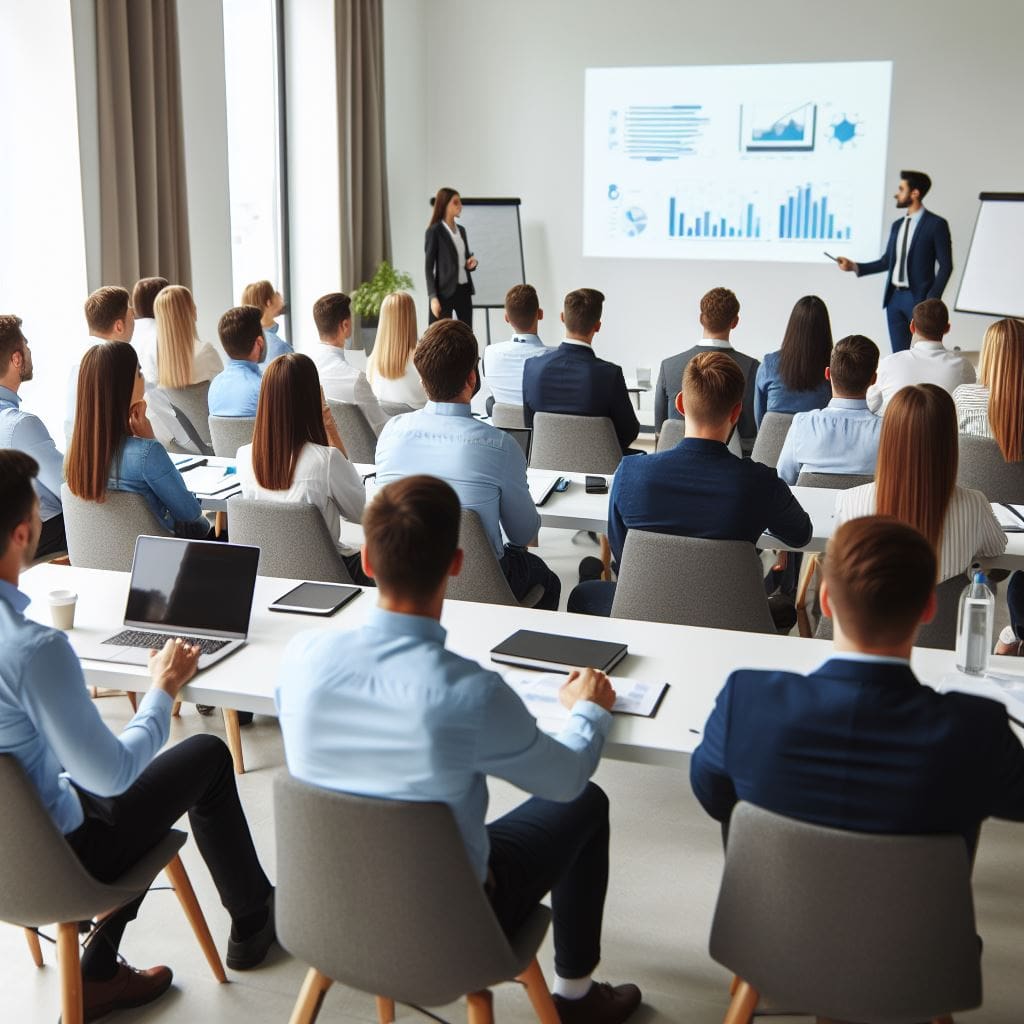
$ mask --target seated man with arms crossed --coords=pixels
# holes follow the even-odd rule
[[[514,596],[520,601],[536,584],[544,587],[544,595],[535,607],[557,611],[561,588],[559,577],[536,555],[525,549],[537,536],[541,519],[528,488],[525,456],[513,437],[471,416],[470,400],[479,389],[477,342],[468,324],[452,319],[443,319],[431,324],[414,350],[414,362],[429,400],[423,409],[392,418],[381,433],[376,450],[377,483],[385,484],[426,470],[453,486],[464,508],[474,510],[479,516]]]
[[[111,734],[88,695],[81,667],[64,632],[32,622],[23,615],[30,599],[18,589],[20,571],[32,561],[40,532],[39,503],[31,485],[38,466],[22,452],[0,451],[0,649],[0,753],[10,753],[19,761],[57,827],[88,872],[104,883],[117,879],[160,840],[185,812],[189,813],[191,831],[232,921],[227,966],[240,971],[260,965],[275,937],[272,888],[258,860],[238,796],[230,753],[221,739],[206,734],[188,737],[157,757],[168,738],[171,708],[178,693],[194,674],[200,651],[177,640],[150,655],[152,687],[119,737]],[[82,958],[84,1020],[92,1021],[117,1008],[143,1005],[164,994],[173,978],[167,966],[137,972],[118,958],[118,949],[125,926],[137,915],[143,896],[106,916],[88,938]]]
[[[935,615],[937,560],[930,543],[913,528],[888,517],[862,517],[840,525],[829,542],[820,597],[822,609],[834,622],[834,655],[809,676],[784,671],[740,670],[731,674],[705,727],[703,740],[691,758],[692,791],[712,817],[726,823],[739,799],[802,821],[829,827],[876,833],[962,833],[972,856],[981,823],[988,815],[1024,821],[1024,749],[1012,731],[1004,705],[982,697],[958,693],[941,694],[917,681],[909,662],[919,625]]]
[[[357,632],[316,631],[300,634],[287,645],[276,696],[289,771],[295,778],[326,788],[380,798],[446,802],[451,808],[472,864],[505,933],[512,935],[549,890],[554,908],[555,972],[554,999],[563,1024],[611,1024],[625,1020],[640,1003],[639,989],[591,982],[600,957],[600,937],[608,874],[608,800],[589,779],[596,768],[610,723],[614,693],[605,674],[592,669],[573,670],[562,687],[561,699],[572,715],[558,738],[542,733],[525,706],[499,675],[445,649],[446,631],[439,625],[448,578],[461,570],[458,496],[445,482],[420,474],[383,487],[364,514],[363,569],[377,581],[379,601]],[[485,825],[488,774],[504,779],[536,796],[491,824]],[[440,319],[429,330],[448,324],[467,325]]]
[[[770,467],[732,455],[726,443],[741,413],[745,384],[743,372],[735,361],[721,352],[702,352],[688,362],[676,403],[681,414],[685,411],[685,437],[675,448],[640,459],[624,459],[615,476],[609,500],[609,541],[616,564],[619,560],[630,528],[690,537],[748,541],[754,545],[767,529],[785,543],[800,547],[812,537],[812,523],[789,489]],[[610,615],[616,584],[606,581],[590,580],[580,583],[570,595],[567,610],[587,614]]]
[[[796,413],[778,459],[777,470],[779,477],[792,486],[802,471],[830,474],[873,475],[876,467],[882,420],[870,411],[865,397],[869,386],[874,383],[879,357],[877,346],[865,336],[853,335],[842,339],[834,346],[826,376],[832,386],[833,398],[825,409]]]
[[[514,333],[510,340],[489,345],[485,348],[482,361],[484,382],[493,395],[488,408],[489,415],[494,402],[519,406],[523,406],[523,368],[526,361],[547,351],[537,332],[539,322],[543,317],[536,290],[531,284],[514,285],[505,296],[505,320],[513,329]]]
[[[260,310],[253,306],[241,306],[230,309],[223,314],[218,323],[218,335],[228,358],[223,371],[215,376],[210,385],[208,401],[210,415],[226,417],[255,417],[257,409],[262,379],[261,363],[267,347],[260,318]]]

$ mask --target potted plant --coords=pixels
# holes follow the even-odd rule
[[[380,262],[372,278],[358,286],[350,296],[352,309],[360,318],[359,347],[363,348],[368,355],[372,352],[382,303],[387,295],[397,291],[408,290],[413,287],[413,280],[409,274],[395,270],[387,260]]]

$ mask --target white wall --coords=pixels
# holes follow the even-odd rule
[[[606,0],[518,1],[385,0],[389,176],[396,263],[414,274],[421,309],[425,308],[420,252],[426,217],[425,198],[440,184],[451,184],[470,196],[514,195],[522,198],[527,279],[537,286],[547,313],[545,341],[558,340],[557,316],[565,291],[584,285],[600,288],[608,296],[598,351],[623,363],[628,376],[636,365],[656,367],[663,356],[691,344],[698,332],[697,303],[707,288],[723,284],[735,289],[743,307],[735,342],[755,355],[778,347],[792,303],[802,294],[817,293],[829,303],[835,336],[865,332],[886,350],[888,338],[881,302],[883,277],[857,279],[822,260],[822,265],[645,260],[584,259],[581,254],[583,72],[587,66],[656,65],[892,59],[894,70],[888,177],[894,189],[901,166],[928,170],[935,184],[925,203],[951,221],[955,271],[943,297],[952,308],[981,190],[1020,190],[1024,151],[1020,106],[1024,83],[1018,43],[1024,35],[1024,3],[996,0],[974,5],[866,0],[854,6],[803,0],[766,4],[743,0]],[[977,349],[990,319],[954,313],[951,343]],[[880,233],[896,214],[890,206]]]

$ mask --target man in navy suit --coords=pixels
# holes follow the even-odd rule
[[[539,412],[610,418],[623,453],[629,453],[631,444],[639,434],[639,423],[626,387],[621,367],[597,357],[592,348],[594,336],[600,330],[604,295],[595,289],[583,288],[566,294],[561,318],[565,326],[566,338],[559,347],[525,361],[523,375],[523,405],[526,425],[532,428],[534,413]]]
[[[845,257],[839,257],[836,262],[842,271],[855,271],[858,277],[887,271],[888,276],[883,301],[887,316],[892,352],[908,350],[911,343],[910,323],[914,306],[925,299],[941,297],[953,269],[950,231],[947,220],[923,208],[922,201],[931,186],[931,179],[924,172],[903,170],[895,198],[897,208],[905,211],[904,215],[893,223],[885,253],[878,260],[859,264]]]
[[[704,738],[691,759],[691,784],[698,799],[713,817],[725,823],[738,800],[814,824],[863,832],[916,834],[961,833],[973,855],[980,824],[988,815],[1024,821],[1024,749],[1012,731],[1004,705],[983,697],[958,693],[941,694],[918,682],[908,662],[919,625],[935,616],[936,555],[927,540],[912,528],[889,517],[863,517],[842,524],[829,543],[820,598],[823,612],[834,620],[834,655],[809,676],[784,671],[740,670],[730,675],[706,724]]]

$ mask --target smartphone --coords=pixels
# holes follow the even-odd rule
[[[607,480],[601,476],[597,476],[587,475],[585,479],[585,491],[589,494],[602,494],[607,493],[608,489]]]

